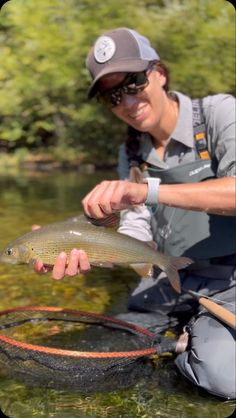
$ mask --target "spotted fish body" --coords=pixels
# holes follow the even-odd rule
[[[183,257],[178,258],[167,256],[155,250],[144,242],[117,232],[113,229],[102,226],[96,226],[89,221],[86,217],[81,216],[68,221],[51,224],[43,227],[35,231],[30,232],[18,238],[4,249],[0,254],[0,262],[12,264],[26,264],[33,263],[37,260],[41,260],[45,265],[53,265],[58,254],[63,251],[69,255],[73,248],[83,249],[87,254],[91,265],[109,267],[116,265],[126,266],[130,265],[143,276],[148,266],[155,265],[165,272],[175,290],[180,292],[180,282],[177,270],[184,268],[193,262],[189,258]]]

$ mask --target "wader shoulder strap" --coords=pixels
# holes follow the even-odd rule
[[[206,135],[205,120],[203,110],[202,99],[192,99],[193,119],[193,127],[195,142],[196,150],[198,155],[200,159],[210,159],[210,155],[208,150],[207,143]]]
[[[211,159],[208,149],[207,143],[206,134],[205,120],[203,110],[202,99],[192,99],[193,120],[192,120],[194,136],[195,140],[195,145],[197,157],[201,159]],[[139,154],[139,144],[138,137],[140,133],[134,129],[131,136],[129,134],[129,150],[128,155],[129,167],[138,166],[142,166],[143,162],[142,158]],[[134,140],[136,143],[136,147],[131,147],[131,144]]]

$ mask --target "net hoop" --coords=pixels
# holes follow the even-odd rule
[[[34,353],[43,353],[49,356],[60,356],[77,359],[86,358],[102,359],[115,358],[119,359],[126,358],[137,358],[157,354],[157,348],[150,348],[138,350],[128,351],[97,352],[85,351],[78,351],[62,349],[27,343],[0,334],[0,347],[1,345],[1,341],[5,344],[26,351]],[[154,338],[155,334],[148,330],[125,321],[95,313],[66,308],[42,306],[39,307],[35,306],[30,306],[26,307],[18,307],[0,311],[0,326],[1,324],[1,317],[8,314],[20,312],[47,313],[52,313],[71,314],[79,318],[80,317],[85,316],[89,318],[99,320],[122,327],[123,329],[151,339]]]

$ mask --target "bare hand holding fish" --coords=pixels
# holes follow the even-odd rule
[[[89,261],[91,265],[103,267],[113,267],[114,265],[127,266],[131,266],[140,276],[149,277],[152,275],[152,266],[157,266],[164,271],[173,287],[177,292],[181,291],[179,275],[178,270],[184,268],[193,262],[190,259],[185,257],[176,258],[162,254],[152,248],[144,242],[117,232],[113,229],[102,226],[97,226],[93,224],[85,216],[81,216],[72,220],[51,224],[26,234],[20,237],[6,247],[0,254],[0,262],[12,264],[34,264],[38,259],[45,265],[53,266],[55,263],[59,253],[60,254],[62,266],[67,265],[69,275],[77,267],[76,264],[80,258],[80,266],[79,270],[89,270]],[[77,248],[83,249],[85,252],[79,254],[72,251]],[[72,258],[68,264],[67,257],[68,253]]]
[[[81,273],[86,273],[91,270],[91,266],[89,262],[87,254],[82,250],[74,248],[68,257],[65,252],[61,252],[57,257],[53,266],[44,265],[43,260],[37,260],[34,265],[34,268],[37,273],[42,274],[46,273],[52,270],[52,278],[56,280],[60,280],[66,276],[75,276]]]
[[[89,272],[91,270],[91,266],[89,262],[87,254],[82,250],[73,248],[68,258],[66,252],[61,252],[57,257],[53,266],[45,265],[42,260],[36,260],[34,267],[36,273],[41,274],[45,274],[52,270],[52,278],[56,280],[60,280],[67,276],[75,276],[80,274]],[[32,230],[34,231],[42,227],[39,225],[32,225]]]

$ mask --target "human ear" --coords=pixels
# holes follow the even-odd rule
[[[162,88],[163,87],[164,87],[167,81],[166,75],[164,74],[165,73],[159,70],[156,71],[156,72],[159,82]]]

